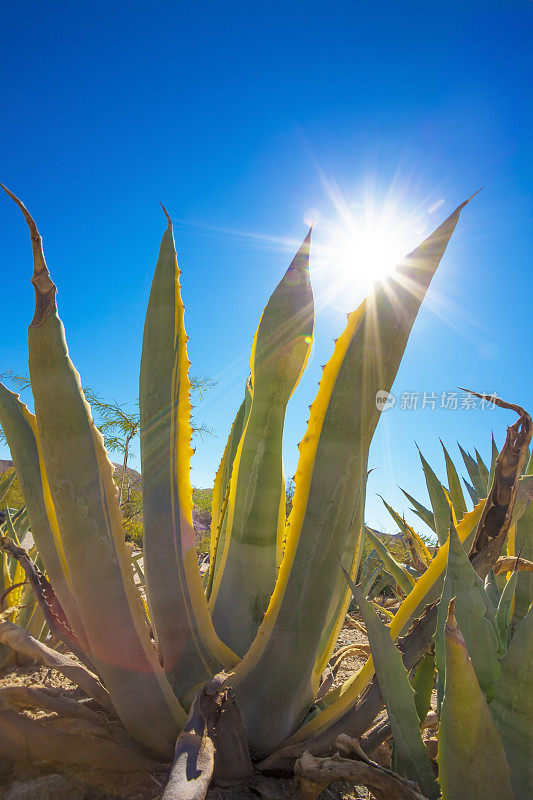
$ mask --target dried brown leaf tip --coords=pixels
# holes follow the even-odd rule
[[[160,204],[165,215],[167,219],[169,228],[172,228],[172,221],[170,216],[167,210],[163,204],[161,202]]]
[[[482,515],[477,527],[474,543],[469,557],[474,563],[479,574],[484,577],[492,564],[499,555],[509,528],[516,499],[518,482],[525,463],[533,433],[533,422],[528,412],[519,406],[492,395],[481,394],[471,390],[461,389],[479,398],[493,403],[503,409],[514,411],[520,418],[507,429],[506,440],[496,460],[493,482],[488,495]]]
[[[35,222],[27,209],[20,199],[1,183],[0,186],[18,206],[22,212],[29,228],[32,242],[34,265],[34,272],[31,280],[34,286],[35,294],[35,312],[31,324],[34,328],[42,325],[45,319],[56,312],[56,297],[57,289],[51,278],[44,256],[42,240]]]
[[[455,616],[455,597],[450,600],[448,608],[448,613],[446,623],[446,628],[450,631],[457,631],[458,627],[457,622]]]

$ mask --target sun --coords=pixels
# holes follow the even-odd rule
[[[421,213],[406,211],[401,202],[388,198],[381,204],[373,196],[367,197],[359,204],[349,205],[345,199],[337,196],[335,200],[336,219],[319,219],[314,244],[316,257],[315,272],[321,286],[322,294],[326,291],[326,301],[340,308],[352,307],[355,299],[361,299],[362,295],[368,293],[376,282],[383,280],[393,273],[395,268],[423,239],[427,230],[427,217]]]

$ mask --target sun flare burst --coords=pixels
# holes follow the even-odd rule
[[[353,306],[354,301],[368,293],[374,283],[384,279],[391,274],[404,257],[422,241],[428,230],[426,214],[407,212],[398,201],[388,198],[380,205],[373,196],[367,196],[361,204],[351,206],[337,193],[333,198],[336,213],[336,220],[320,219],[315,240],[315,274],[321,284],[325,302],[338,307]]]

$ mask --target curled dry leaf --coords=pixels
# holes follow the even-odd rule
[[[85,720],[76,720],[68,731],[46,721],[33,719],[17,712],[6,702],[0,699],[0,755],[6,760],[54,763],[63,763],[109,769],[111,763],[115,772],[146,772],[154,768],[154,762],[129,750],[114,742],[103,728]]]
[[[518,490],[518,484],[529,450],[529,446],[533,433],[533,422],[530,415],[521,407],[496,397],[481,394],[465,389],[478,398],[491,401],[501,408],[513,411],[519,415],[518,421],[508,428],[505,442],[496,460],[493,481],[480,519],[475,532],[473,544],[470,553],[470,558],[480,577],[484,579],[499,556],[511,523]]]
[[[295,774],[313,782],[324,785],[335,782],[348,782],[361,786],[367,787],[378,800],[428,800],[413,785],[391,772],[365,762],[342,758],[338,754],[331,758],[317,758],[307,752],[295,763]]]
[[[75,700],[62,696],[55,690],[45,687],[26,686],[15,684],[0,687],[0,700],[21,708],[31,708],[60,714],[66,717],[82,719],[96,723],[101,722],[101,717],[87,706]]]
[[[23,547],[17,544],[7,536],[1,536],[0,541],[0,548],[19,562],[23,569],[27,580],[31,585],[51,632],[67,644],[70,649],[82,660],[86,661],[86,656],[70,626],[62,607],[52,587],[45,574],[38,567]]]
[[[96,676],[85,667],[68,656],[51,649],[31,636],[27,631],[13,623],[0,619],[0,643],[8,645],[15,651],[49,667],[57,670],[67,677],[103,707],[114,713],[113,705],[107,691],[102,685]]]
[[[516,571],[533,572],[533,562],[523,558],[515,556],[503,556],[498,558],[494,566],[494,573],[497,575],[508,572]]]

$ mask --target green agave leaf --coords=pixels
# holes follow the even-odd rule
[[[484,582],[484,588],[486,596],[492,607],[495,614],[500,601],[500,591],[497,583],[496,576],[493,569],[491,569]]]
[[[489,471],[484,462],[480,454],[477,449],[475,451],[478,468],[480,479],[482,483],[486,488],[485,490],[487,495],[490,488],[489,481]]]
[[[338,581],[332,592],[330,603],[326,615],[313,672],[313,680],[317,685],[331,657],[346,615],[351,599],[351,593],[346,590],[346,583],[341,588]],[[359,570],[363,549],[364,538],[361,502],[360,497],[366,495],[366,488],[368,473],[362,476],[354,505],[354,509],[347,533],[344,538],[344,546],[341,552],[347,563],[351,563],[351,576],[355,578]],[[378,593],[387,585],[395,585],[395,580],[386,572],[375,583],[373,589]]]
[[[451,500],[457,520],[458,521],[461,519],[467,508],[462,489],[460,479],[454,464],[445,446],[441,440],[441,444],[445,458],[447,475],[449,491]]]
[[[486,484],[480,474],[479,465],[475,459],[458,444],[459,449],[463,458],[466,468],[475,491],[478,498],[483,498],[487,496],[487,491]]]
[[[533,475],[523,475],[518,481],[514,507],[512,514],[511,525],[516,524],[531,505],[533,500]]]
[[[0,423],[5,433],[25,501],[27,516],[31,525],[32,534],[42,559],[45,570],[70,624],[78,639],[82,648],[89,652],[89,646],[77,602],[74,598],[69,578],[69,573],[56,515],[51,496],[42,453],[36,418],[20,400],[18,396],[0,383]]]
[[[239,442],[243,431],[245,415],[245,401],[243,400],[232,425],[220,464],[216,474],[213,489],[212,509],[211,538],[216,540],[219,529],[221,511],[229,484],[230,480],[233,463]]]
[[[380,688],[385,702],[394,740],[397,757],[397,766],[401,775],[417,782],[423,792],[430,798],[438,797],[440,793],[423,743],[420,728],[420,722],[415,703],[415,693],[409,681],[407,672],[403,664],[401,655],[391,638],[389,629],[380,621],[371,605],[347,574],[347,578],[355,600],[365,623]]]
[[[311,347],[314,321],[314,306],[309,274],[310,231],[281,281],[272,294],[264,310],[254,339],[250,364],[251,368],[252,400],[249,414],[233,463],[226,514],[227,526],[219,568],[214,578],[209,604],[214,625],[218,634],[239,656],[243,656],[256,635],[274,589],[285,527],[285,485],[282,462],[282,442],[286,406],[305,368]]]
[[[476,505],[479,501],[480,497],[472,485],[467,481],[463,478],[466,487],[470,497],[474,505]]]
[[[30,529],[30,522],[27,513],[26,507],[25,506],[17,512],[13,517],[13,522],[14,528],[16,532],[21,545],[24,545],[24,540],[26,535]]]
[[[435,530],[440,544],[442,545],[447,540],[450,515],[450,507],[442,485],[419,449],[419,454],[423,469],[432,507],[435,524]]]
[[[407,571],[391,554],[384,543],[383,543],[372,529],[364,525],[365,535],[370,541],[382,560],[386,568],[405,594],[408,595],[413,587],[416,581]]]
[[[380,562],[361,582],[361,589],[366,598],[368,597],[370,592],[374,585],[378,577],[383,574],[384,570],[382,565]],[[372,592],[372,597],[375,596],[376,592]]]
[[[432,559],[429,551],[424,542],[412,527],[408,525],[402,517],[386,502],[384,498],[379,495],[387,510],[398,526],[404,537],[409,536],[413,541],[413,545],[421,561],[427,564]],[[410,552],[404,541],[404,545],[406,548],[406,555],[410,557]]]
[[[20,545],[17,535],[14,528],[10,511],[6,505],[5,511],[6,515],[5,530],[6,535],[10,537],[14,541],[16,545]],[[21,570],[19,566],[19,562],[14,558],[8,558],[8,572],[11,583],[15,583],[15,577],[18,570],[20,575]]]
[[[525,617],[533,600],[533,573],[529,572],[519,572],[517,579],[513,621],[516,623]],[[516,551],[521,553],[523,558],[533,561],[533,504],[530,505],[516,525],[516,536],[515,543]]]
[[[505,755],[502,739],[490,712],[485,696],[478,683],[465,643],[453,614],[452,602],[445,627],[445,651],[446,669],[445,692],[441,715],[438,752],[439,780],[443,796],[447,800],[516,800],[510,785],[511,771]]]
[[[516,524],[515,548],[517,553],[520,552],[523,557],[533,562],[533,503],[530,503]],[[524,572],[520,572],[518,576],[516,589],[513,622],[516,623],[525,617],[533,600],[533,573]],[[533,475],[533,455],[532,455],[525,470],[525,476],[529,477]]]
[[[140,441],[143,488],[144,562],[147,598],[159,653],[167,676],[176,696],[181,697],[191,688],[205,681],[218,671],[235,663],[236,658],[217,637],[208,610],[196,556],[192,512],[193,505],[190,478],[191,445],[189,364],[178,268],[171,219],[162,239],[149,298],[144,330],[139,383]]]
[[[312,405],[307,431],[301,444],[287,544],[274,594],[255,641],[235,672],[235,691],[252,751],[259,756],[269,753],[299,727],[314,701],[320,677],[319,667],[335,643],[334,636],[350,600],[350,593],[338,568],[339,554],[355,575],[362,536],[349,538],[350,531],[362,531],[368,451],[379,416],[375,403],[376,391],[391,389],[413,323],[425,293],[458,220],[462,205],[413,253],[404,260],[386,284],[376,284],[373,292],[358,310],[349,315],[347,327],[337,341],[332,357],[324,369],[317,396]],[[330,611],[340,607],[334,599],[344,597],[338,620],[327,619]],[[329,628],[332,633],[323,647],[323,632]]]
[[[225,523],[227,519],[226,512],[230,478],[236,451],[243,432],[245,417],[245,400],[243,400],[232,425],[228,439],[214,482],[212,500],[212,512],[210,546],[210,566],[206,594],[208,600],[211,593],[214,576],[219,568],[224,545],[226,527]]]
[[[0,504],[2,503],[16,477],[16,473],[14,469],[11,473],[7,473],[0,476]],[[0,387],[6,391],[9,391],[1,383]]]
[[[427,508],[403,489],[400,489],[409,501],[414,507],[413,511],[417,514],[422,521],[426,524],[436,533],[435,521],[433,512]]]
[[[435,681],[435,660],[433,652],[428,652],[424,656],[416,668],[411,681],[411,685],[415,693],[414,698],[416,709],[420,723],[424,721],[431,706],[431,697]]]
[[[445,580],[441,599],[439,603],[435,639],[435,660],[438,671],[444,683],[446,661],[444,632],[450,600],[455,597],[455,613],[465,641],[480,686],[489,696],[500,673],[498,657],[500,649],[494,612],[485,594],[482,582],[469,560],[455,529],[452,525],[450,531],[450,545]]]
[[[494,438],[494,436],[492,433],[491,452],[491,465],[489,475],[489,479],[488,481],[489,491],[492,484],[495,472],[496,460],[499,454],[499,451]]]
[[[493,700],[490,705],[491,712],[501,732],[507,759],[512,770],[511,784],[517,800],[530,800],[533,783],[533,727],[531,723],[533,716],[533,612],[531,609],[517,628],[507,652],[501,663],[501,675],[495,687]]]
[[[29,329],[29,366],[44,465],[60,530],[73,593],[76,598],[89,644],[91,657],[112,698],[115,709],[129,732],[147,747],[165,756],[172,753],[178,727],[185,717],[164,675],[151,642],[140,600],[134,581],[121,523],[112,466],[104,449],[102,437],[95,426],[83,394],[79,377],[69,357],[62,324],[58,316],[55,301],[56,288],[51,279],[43,254],[41,237],[33,220],[20,200],[8,191],[23,213],[31,233],[34,259],[35,314]]]
[[[508,580],[501,595],[497,609],[496,618],[496,622],[503,652],[507,649],[510,639],[510,630],[514,599],[518,575],[518,571],[514,571]]]

